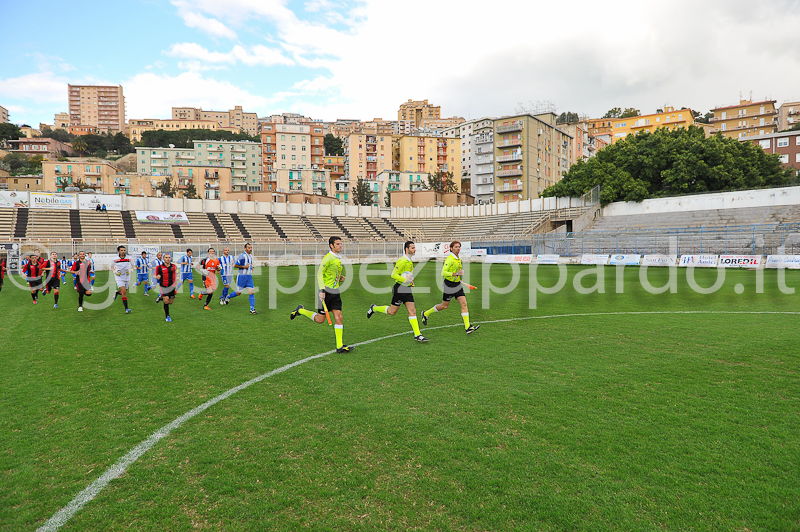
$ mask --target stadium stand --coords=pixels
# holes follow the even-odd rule
[[[233,220],[230,214],[214,213],[209,213],[209,216],[214,218],[223,230],[227,240],[244,240],[244,237],[236,224]]]
[[[219,239],[215,228],[208,217],[205,213],[186,213],[190,224],[181,226],[182,235],[185,240],[215,240]]]
[[[374,240],[382,240],[378,234],[367,222],[364,218],[360,217],[353,218],[349,217],[336,217],[335,219],[342,228],[347,230],[353,240],[365,241]]]
[[[70,217],[70,210],[30,209],[28,212],[28,219],[25,237],[30,239],[41,240],[48,240],[61,239],[68,240],[73,238],[72,235]]]
[[[285,238],[293,240],[313,240],[317,239],[309,227],[299,216],[285,215],[279,215],[275,214],[272,218],[285,235]],[[266,218],[262,215],[249,215],[258,218],[266,222]]]
[[[269,217],[263,215],[249,214],[239,214],[238,218],[242,224],[242,228],[244,228],[247,234],[242,233],[245,239],[264,240],[280,240],[282,237],[275,226],[271,223]],[[298,217],[287,217],[294,218],[296,222],[302,225]],[[304,234],[308,234],[307,229],[303,226]]]
[[[5,239],[9,239],[14,237],[14,231],[16,223],[16,209],[8,208],[2,208],[0,211],[0,238]]]
[[[140,224],[135,215],[131,215],[131,219],[132,225],[136,238],[142,240],[175,240],[176,236],[172,228],[173,226],[165,224]]]
[[[81,238],[86,239],[125,239],[126,235],[120,211],[106,211],[98,212],[94,210],[82,210],[80,211],[70,211],[79,213],[79,220],[81,231]]]
[[[401,232],[398,231],[392,222],[384,218],[367,218],[366,220],[384,240],[402,240],[403,236]]]

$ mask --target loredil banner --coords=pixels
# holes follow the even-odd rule
[[[432,258],[436,259],[441,258],[445,258],[450,252],[450,242],[442,242],[428,243],[418,242],[416,245],[416,256],[419,258]],[[472,257],[471,242],[461,242],[461,250],[459,254],[460,259]]]
[[[800,269],[800,255],[768,255],[765,265],[765,268],[775,268],[796,269]]]
[[[526,254],[522,254],[520,255],[487,255],[484,262],[489,263],[521,263],[530,264],[532,260],[532,255]]]
[[[558,265],[560,256],[556,254],[540,254],[536,256],[535,264],[540,265],[547,264],[554,265]]]
[[[609,255],[589,254],[583,254],[581,257],[581,265],[603,265],[607,264],[609,259]]]
[[[77,201],[75,194],[48,193],[32,192],[30,194],[30,207],[35,208],[60,209],[72,209],[76,207]]]
[[[137,220],[141,223],[146,224],[169,224],[188,225],[189,221],[185,212],[171,211],[139,211],[135,211]]]
[[[29,208],[29,196],[28,192],[14,191],[0,191],[0,208]]]
[[[641,262],[641,266],[653,266],[672,267],[676,266],[677,262],[677,255],[672,255],[655,254],[651,255],[644,255]]]
[[[732,268],[756,268],[761,266],[763,257],[761,256],[747,255],[719,255],[719,267]]]
[[[631,265],[631,266],[640,264],[640,255],[618,254],[612,254],[610,257],[609,265],[626,266]]]
[[[684,267],[702,267],[713,268],[717,267],[718,259],[718,255],[704,255],[683,255],[680,257],[679,266]]]
[[[96,210],[97,206],[101,206],[105,205],[107,210],[122,211],[122,196],[118,195],[88,194],[78,193],[79,203],[79,209],[86,210]]]

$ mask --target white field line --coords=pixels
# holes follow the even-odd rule
[[[96,497],[111,481],[121,476],[137,460],[158,442],[187,421],[219,402],[252,385],[305,363],[335,353],[335,349],[311,356],[283,366],[238,385],[187,412],[159,429],[125,455],[82,491],[64,507],[56,512],[50,519],[37,529],[37,532],[47,532],[56,531],[81,509],[86,504]],[[485,324],[544,319],[579,317],[634,315],[695,314],[792,315],[800,315],[800,312],[766,311],[645,311],[633,312],[584,313],[519,317],[480,322]],[[354,347],[413,333],[407,331],[352,344]],[[457,327],[463,327],[463,323],[424,328],[430,330]]]

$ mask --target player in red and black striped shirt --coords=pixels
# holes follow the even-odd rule
[[[39,290],[43,289],[42,278],[43,262],[37,254],[31,254],[23,269],[23,274],[25,274],[29,285],[31,289],[31,293],[33,304],[37,304]]]
[[[176,265],[171,263],[171,256],[168,252],[163,255],[163,263],[155,268],[154,277],[158,280],[161,294],[160,296],[164,304],[164,309],[167,322],[172,322],[169,310],[169,305],[173,303],[178,282],[177,270]]]
[[[83,312],[83,302],[84,296],[92,296],[92,288],[90,275],[92,271],[92,264],[86,259],[86,255],[84,251],[79,251],[78,258],[73,264],[71,270],[75,283],[76,288],[78,292],[79,302],[78,312]]]
[[[6,259],[2,257],[0,257],[0,290],[1,292],[6,272]]]
[[[49,260],[43,262],[43,270],[46,274],[45,288],[43,294],[44,296],[51,291],[54,293],[54,308],[58,309],[59,292],[60,284],[60,262],[57,253],[51,252]]]

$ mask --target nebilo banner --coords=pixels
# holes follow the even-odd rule
[[[36,192],[30,192],[30,206],[33,208],[58,209],[72,209],[76,207],[77,203],[76,194],[70,194],[44,193]]]

